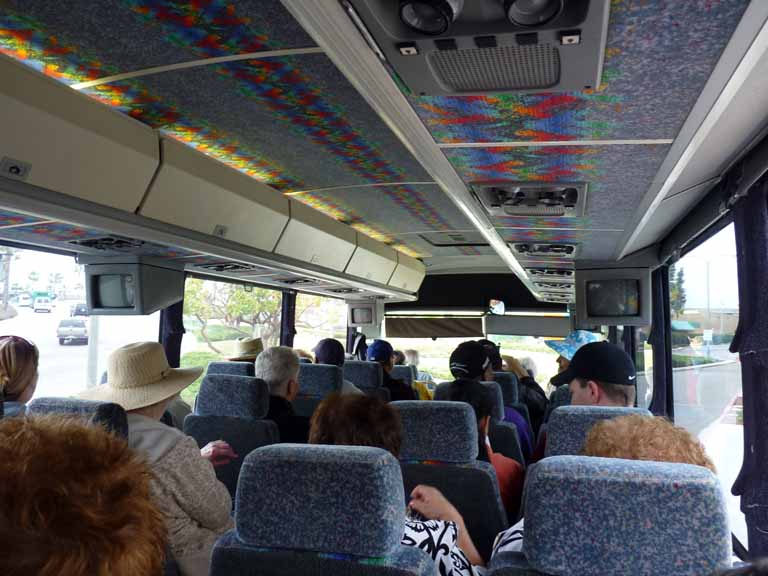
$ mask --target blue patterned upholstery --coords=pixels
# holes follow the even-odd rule
[[[207,374],[227,374],[239,376],[244,376],[255,377],[255,366],[254,362],[247,362],[227,361],[225,362],[210,362],[207,369]]]
[[[550,396],[549,403],[546,410],[544,422],[548,422],[551,415],[552,411],[561,406],[566,406],[571,404],[571,392],[568,384],[563,384],[555,389]]]
[[[399,412],[403,428],[403,436],[400,456],[401,460],[417,461],[430,460],[452,463],[462,463],[474,461],[478,454],[478,435],[476,417],[470,405],[462,402],[438,401],[397,401],[390,404]]]
[[[240,472],[245,456],[257,448],[279,442],[279,432],[276,424],[268,420],[258,420],[225,416],[202,416],[190,413],[184,420],[184,433],[194,438],[200,448],[215,440],[225,440],[239,457],[226,464],[214,468],[217,478],[227,487],[234,502]]]
[[[310,364],[313,362],[310,359],[302,356],[303,357],[299,357],[299,363],[302,364]]]
[[[729,563],[731,542],[725,502],[717,477],[705,468],[691,465],[575,456],[559,456],[542,460],[529,471],[526,487],[526,514],[523,550],[531,567],[545,574],[595,576],[608,574],[697,576],[710,573]]]
[[[588,432],[595,423],[599,421],[632,414],[637,414],[645,416],[653,416],[648,410],[639,408],[631,408],[599,406],[560,406],[552,412],[547,428],[547,439],[545,456],[570,455],[577,455],[581,454]]]
[[[325,364],[319,364],[301,363],[299,367],[298,381],[299,383],[299,395],[304,396],[322,398],[331,393],[340,391],[342,386],[343,376],[342,370],[338,366]]]
[[[405,519],[404,496],[401,472],[397,460],[385,450],[371,447],[282,444],[260,448],[247,456],[242,466],[235,507],[236,535],[241,544],[268,549],[284,549],[372,557],[387,556],[400,547]]]
[[[511,406],[519,402],[519,384],[517,376],[510,372],[494,372],[494,380],[498,383],[502,390],[504,406]]]
[[[203,380],[196,401],[195,411],[196,415],[211,416],[225,416],[250,419],[262,419],[266,417],[269,407],[269,390],[267,384],[263,380],[251,377],[222,374],[209,374]]]
[[[114,403],[101,402],[68,398],[49,398],[45,397],[32,400],[27,406],[26,415],[56,414],[60,413],[82,417],[90,423],[101,425],[110,431],[124,438],[128,438],[128,425],[126,412],[122,407]]]
[[[500,385],[494,381],[492,382],[481,382],[488,390],[493,403],[492,414],[492,418],[500,421],[504,420],[504,403],[502,391]]]
[[[393,367],[390,376],[394,379],[401,380],[410,386],[412,385],[414,379],[414,374],[413,367],[406,365],[398,365]]]
[[[343,377],[353,383],[359,388],[381,388],[383,384],[383,370],[381,366],[378,362],[357,361],[347,360],[343,366]]]

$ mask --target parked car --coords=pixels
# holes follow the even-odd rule
[[[61,320],[57,329],[57,335],[60,345],[64,345],[67,343],[77,343],[88,344],[88,332],[86,322],[85,320],[73,318]]]
[[[27,294],[20,294],[18,297],[18,306],[21,307],[31,307],[33,303],[32,300],[31,296]]]
[[[34,300],[33,309],[34,312],[44,312],[51,313],[53,306],[51,299],[47,297],[39,297]]]
[[[89,316],[87,305],[84,303],[78,303],[71,306],[70,311],[70,316],[74,317],[79,316],[85,316],[85,317]]]

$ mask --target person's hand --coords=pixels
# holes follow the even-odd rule
[[[412,509],[419,513],[426,518],[432,520],[445,520],[454,522],[463,526],[463,518],[456,509],[444,496],[439,490],[433,487],[424,485],[417,485],[411,493],[411,499],[408,505]]]
[[[530,376],[527,371],[515,357],[509,356],[504,355],[503,358],[507,365],[508,370],[516,375],[520,379]]]
[[[202,457],[211,462],[212,466],[219,466],[227,464],[232,460],[238,458],[238,456],[234,451],[229,444],[222,440],[217,440],[208,444],[203,448],[200,451]]]

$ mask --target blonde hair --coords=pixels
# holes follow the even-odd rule
[[[585,456],[590,456],[693,464],[705,467],[716,473],[715,466],[706,453],[702,444],[686,430],[661,417],[651,417],[635,414],[597,422],[588,433],[583,452]]]
[[[38,369],[39,353],[37,347],[27,340],[17,336],[2,336],[0,340],[0,396],[9,401],[13,401],[20,397],[27,388],[35,383]]]

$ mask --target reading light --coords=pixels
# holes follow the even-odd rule
[[[541,25],[551,20],[559,14],[563,6],[562,0],[505,0],[505,11],[510,22],[519,26],[532,27]]]
[[[399,12],[401,21],[409,27],[418,32],[429,35],[439,35],[445,33],[458,16],[463,7],[464,0],[400,0],[400,8]]]

